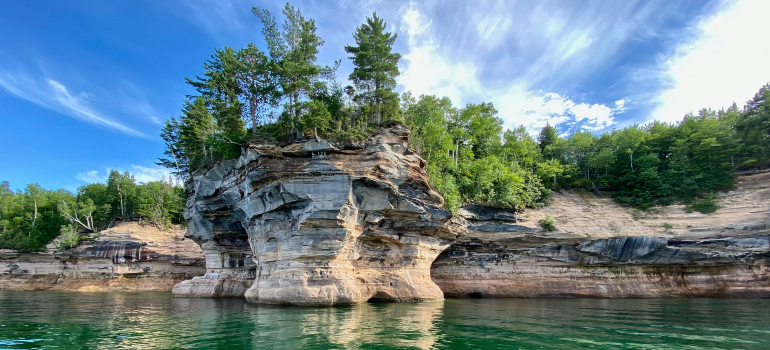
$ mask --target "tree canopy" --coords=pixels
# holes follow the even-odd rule
[[[40,251],[52,240],[61,234],[67,237],[70,246],[76,243],[79,237],[78,232],[92,233],[103,229],[116,219],[138,219],[165,229],[174,224],[180,224],[184,222],[182,215],[186,199],[183,189],[169,181],[155,181],[137,184],[133,176],[127,172],[121,173],[112,169],[106,183],[93,183],[79,187],[75,194],[62,189],[54,191],[44,189],[36,184],[30,184],[22,191],[12,191],[8,182],[0,183],[0,249],[13,249],[23,252]]]
[[[454,209],[468,202],[517,209],[546,205],[552,191],[567,188],[583,188],[599,193],[610,193],[618,202],[641,208],[676,202],[689,204],[734,186],[737,169],[770,165],[769,85],[764,86],[741,110],[737,106],[721,111],[703,110],[672,124],[656,122],[644,125],[634,125],[600,134],[580,130],[561,138],[556,125],[547,124],[535,134],[521,126],[506,128],[493,104],[486,102],[456,106],[446,97],[395,92],[400,54],[393,50],[398,35],[387,31],[387,22],[374,13],[352,32],[352,43],[344,47],[353,65],[348,87],[336,80],[337,61],[327,66],[317,63],[318,53],[325,41],[317,35],[315,20],[304,16],[299,9],[287,3],[284,7],[282,26],[268,10],[254,7],[253,12],[261,23],[265,47],[250,44],[239,50],[227,47],[218,50],[204,63],[202,76],[186,80],[199,92],[184,101],[181,116],[168,120],[161,134],[169,147],[158,163],[185,177],[213,162],[238,156],[243,146],[251,140],[293,141],[311,137],[343,142],[364,140],[373,127],[394,120],[404,123],[413,130],[409,143],[426,160],[430,183],[445,196],[447,208]]]

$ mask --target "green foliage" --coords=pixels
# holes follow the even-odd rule
[[[719,207],[714,201],[714,195],[709,195],[708,197],[697,200],[685,208],[686,212],[690,213],[696,211],[701,213],[706,214],[712,213],[719,209]]]
[[[551,193],[536,173],[541,158],[536,144],[523,127],[503,134],[502,122],[491,103],[470,104],[460,109],[453,107],[449,99],[432,96],[421,96],[416,100],[408,93],[402,97],[404,122],[411,128],[410,143],[428,163],[427,169],[431,185],[444,195],[446,207],[452,210],[466,203],[476,203],[499,207],[505,207],[521,210],[529,206],[541,206]]]
[[[77,245],[80,239],[80,236],[76,227],[72,225],[62,225],[60,231],[59,250],[65,250],[73,247]]]
[[[665,230],[669,230],[673,228],[674,226],[675,225],[665,222],[667,223],[663,223],[663,227]]]
[[[556,222],[554,218],[549,214],[545,214],[547,215],[542,219],[541,219],[539,223],[542,228],[547,231],[555,231],[557,228]]]
[[[76,244],[80,232],[96,232],[106,227],[115,218],[140,218],[149,223],[164,228],[184,222],[182,215],[186,199],[184,189],[169,182],[159,181],[138,184],[130,173],[122,173],[112,170],[106,184],[94,183],[79,187],[75,194],[62,190],[53,191],[43,189],[37,184],[28,185],[24,191],[11,192],[9,182],[3,182],[0,186],[0,249],[12,249],[22,252],[31,252],[43,250],[48,243],[60,234],[65,235],[61,241],[67,248]]]
[[[9,182],[1,182],[0,187],[0,249],[13,249],[23,252],[41,251],[45,246],[49,242],[59,234],[60,227],[68,223],[66,219],[59,215],[57,205],[63,200],[68,201],[74,198],[72,194],[63,190],[54,191],[46,190],[35,184],[27,185],[24,191],[11,191]]]
[[[345,46],[345,51],[352,56],[348,57],[353,61],[354,68],[349,77],[358,90],[357,99],[371,107],[375,114],[375,122],[394,118],[397,108],[391,108],[397,104],[398,95],[392,91],[396,86],[395,77],[399,76],[398,62],[402,55],[391,51],[398,35],[385,31],[387,24],[374,13],[371,17],[367,17],[366,22],[357,28],[353,35],[357,46]]]
[[[386,31],[387,23],[375,13],[356,28],[352,36],[354,44],[344,46],[354,66],[349,78],[353,85],[341,87],[335,76],[339,61],[327,67],[315,62],[324,40],[318,36],[315,20],[304,17],[300,10],[287,3],[282,10],[283,20],[280,24],[268,10],[254,7],[253,11],[261,23],[266,48],[251,43],[240,49],[220,48],[205,62],[203,75],[186,81],[199,92],[185,101],[181,115],[168,121],[160,134],[168,146],[158,164],[171,168],[175,174],[187,177],[197,170],[223,159],[238,157],[246,141],[262,138],[286,142],[311,137],[344,142],[365,140],[373,128],[388,120],[401,121],[411,128],[410,145],[426,160],[429,183],[445,196],[446,206],[453,210],[467,203],[476,203],[519,210],[545,205],[553,190],[583,186],[595,193],[611,193],[617,202],[642,209],[679,202],[690,203],[711,193],[730,189],[735,183],[735,168],[770,166],[770,84],[766,85],[740,111],[736,105],[723,111],[702,110],[674,124],[654,122],[646,125],[634,125],[599,135],[582,130],[562,139],[556,126],[546,124],[534,139],[523,126],[506,130],[492,103],[469,104],[458,108],[446,97],[418,96],[405,91],[400,97],[394,92],[401,55],[393,51],[398,35]],[[137,212],[137,207],[127,208],[112,201],[112,213]]]

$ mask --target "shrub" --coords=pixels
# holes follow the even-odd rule
[[[686,212],[690,213],[696,211],[705,214],[712,213],[716,211],[719,207],[713,200],[713,196],[709,196],[709,197],[694,201],[691,205],[685,208]]]
[[[540,225],[544,230],[549,231],[555,231],[557,228],[555,219],[549,214],[546,214],[545,218],[541,220],[540,221]]]
[[[667,223],[663,223],[663,227],[665,230],[669,230],[673,228],[674,226],[675,225],[665,222]]]
[[[77,232],[77,228],[72,225],[62,225],[60,231],[61,234],[59,244],[59,250],[65,250],[70,248],[76,246],[79,241],[79,233]]]

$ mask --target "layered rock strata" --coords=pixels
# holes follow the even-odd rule
[[[188,237],[199,243],[205,253],[207,274],[179,284],[172,289],[175,296],[191,297],[245,296],[249,302],[277,304],[321,305],[354,304],[371,300],[396,301],[442,300],[443,294],[430,277],[430,264],[457,236],[456,222],[449,212],[441,209],[443,199],[428,186],[423,160],[408,149],[407,139],[409,131],[399,124],[381,129],[363,144],[339,146],[316,140],[292,144],[284,147],[266,144],[249,146],[239,159],[226,161],[195,175],[188,185],[188,199],[185,216],[188,220]]]
[[[467,229],[432,266],[432,277],[447,296],[458,297],[770,297],[770,189],[766,188],[770,181],[770,172],[740,174],[737,189],[720,195],[717,202],[722,208],[712,214],[687,213],[682,206],[673,206],[641,212],[618,206],[610,199],[579,191],[566,191],[556,194],[554,203],[546,208],[514,215],[488,209],[470,207],[460,211]],[[558,230],[550,233],[538,227],[538,222],[547,213],[556,217]]]
[[[49,290],[72,291],[170,291],[174,285],[182,281],[205,273],[202,250],[192,240],[184,240],[183,231],[178,228],[163,231],[151,226],[143,226],[136,222],[122,222],[113,227],[97,233],[94,240],[86,241],[72,249],[61,251],[56,250],[57,242],[53,242],[45,252],[28,254],[11,251],[0,251],[0,290]]]

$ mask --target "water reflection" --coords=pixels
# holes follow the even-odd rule
[[[105,293],[9,292],[1,291],[0,296],[0,349],[344,349],[376,348],[447,349],[483,348],[488,349],[552,349],[575,348],[611,349],[682,349],[701,348],[724,349],[764,349],[770,341],[770,300],[716,300],[712,299],[644,300],[544,299],[447,300],[443,302],[411,304],[369,304],[347,307],[316,308],[252,305],[236,299],[172,299],[168,293]]]
[[[253,348],[261,348],[269,345],[275,349],[318,348],[357,349],[364,345],[381,345],[390,347],[405,348],[430,349],[436,344],[439,331],[435,324],[443,315],[443,302],[432,302],[415,304],[388,303],[384,304],[368,304],[346,307],[316,308],[298,308],[262,306],[247,306],[246,311],[255,328],[252,339]],[[275,339],[285,339],[283,343],[275,344]]]

